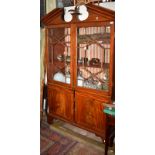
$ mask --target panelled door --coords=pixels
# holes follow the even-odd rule
[[[105,115],[103,113],[103,101],[101,101],[97,100],[92,97],[85,94],[83,94],[76,92],[75,95],[75,119],[76,123],[88,129],[94,130],[100,133],[102,133],[104,132],[105,122]]]
[[[49,112],[50,114],[55,115],[70,121],[73,121],[73,116],[74,100],[74,95],[73,91],[62,87],[56,86],[57,87],[53,86],[49,88],[48,89],[48,96]]]

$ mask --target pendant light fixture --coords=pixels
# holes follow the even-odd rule
[[[76,15],[78,20],[83,21],[87,19],[89,15],[86,5],[84,3],[78,4],[76,6],[75,1],[75,0],[74,1],[74,6],[66,7],[64,7],[64,18],[65,22],[69,22],[73,19],[73,15]]]

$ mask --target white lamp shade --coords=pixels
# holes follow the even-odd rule
[[[80,13],[87,11],[87,7],[84,5],[80,5],[78,9]]]
[[[78,12],[82,14],[80,15],[78,15],[78,19],[81,21],[85,20],[86,18],[87,20],[89,13],[88,15],[87,7],[84,5],[80,5],[78,9],[80,11]]]
[[[81,21],[86,20],[88,18],[89,14],[86,10],[85,12],[82,12],[82,15],[78,15],[78,19]]]
[[[71,14],[69,13],[65,13],[64,18],[64,19],[66,22],[70,22],[72,19],[73,18]]]
[[[79,11],[80,15],[78,15],[78,19],[81,21],[82,21],[88,18],[89,14],[87,10],[87,7],[84,5],[80,5],[78,8],[78,13]],[[72,7],[64,7],[64,18],[65,22],[70,22],[72,20],[73,16],[72,17],[72,12],[69,11],[71,10],[75,10],[75,6],[70,6]]]

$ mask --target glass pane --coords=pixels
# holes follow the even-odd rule
[[[77,86],[85,87],[93,89],[105,90],[106,92],[109,88],[109,73],[110,53],[110,26],[104,26],[100,27],[86,27],[78,28],[77,31],[77,67]]]
[[[49,65],[51,75],[49,75],[50,77],[50,79],[61,82],[70,84],[70,28],[53,28],[49,30],[49,45],[49,61],[50,67]]]

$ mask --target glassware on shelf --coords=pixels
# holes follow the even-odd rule
[[[108,84],[104,84],[103,86],[102,84],[102,90],[108,90],[109,88]]]
[[[80,59],[78,59],[78,63],[82,64],[86,64],[84,65],[88,64],[88,58],[87,57],[83,57]]]
[[[70,63],[70,56],[66,56],[65,60],[66,58],[66,62]]]
[[[97,85],[98,81],[93,79],[91,76],[90,78],[84,81],[84,87],[88,88],[97,89]]]
[[[84,60],[84,64],[87,64],[88,60],[89,59],[85,57]]]
[[[105,72],[103,75],[103,79],[105,82],[108,78],[108,76]]]
[[[78,59],[78,63],[81,64],[83,63],[83,60],[82,59]]]
[[[65,75],[66,79],[66,83],[70,84],[70,71],[67,71]]]
[[[57,54],[57,60],[62,61],[64,60],[64,55],[63,54],[59,54],[58,56]]]
[[[79,72],[77,79],[78,86],[83,86],[84,80],[84,78],[82,76],[82,72]]]
[[[109,33],[110,33],[110,26],[107,26],[106,28],[106,32]]]
[[[96,65],[100,64],[100,59],[98,58],[92,58],[90,61],[91,66],[92,65]]]
[[[99,81],[97,84],[97,89],[102,89],[102,83]]]
[[[103,77],[104,82],[105,81],[109,81],[109,69],[106,69],[104,72]]]

